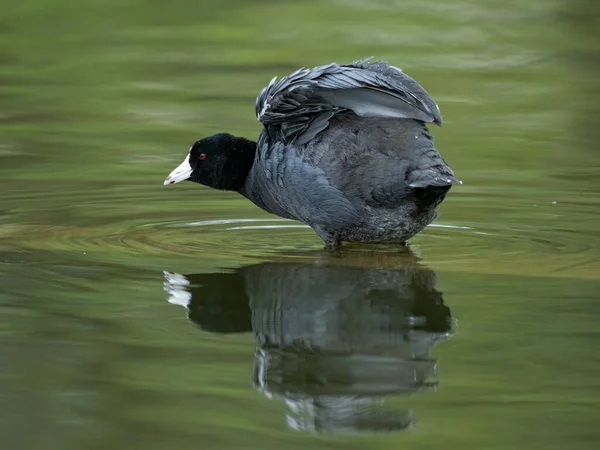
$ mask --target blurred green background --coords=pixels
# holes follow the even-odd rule
[[[212,449],[347,448],[574,449],[595,448],[600,438],[598,330],[600,279],[598,116],[598,2],[541,0],[336,0],[278,1],[4,0],[0,15],[0,341],[0,443],[7,449],[201,448]],[[220,335],[200,330],[185,317],[185,310],[167,303],[163,271],[212,274],[269,261],[400,270],[406,265],[381,250],[346,250],[339,259],[322,254],[320,241],[310,229],[288,226],[236,195],[186,183],[164,189],[162,182],[195,140],[222,130],[255,139],[261,129],[253,112],[255,95],[274,76],[333,61],[343,63],[369,56],[388,61],[419,81],[440,106],[445,126],[433,129],[438,149],[465,185],[454,187],[441,207],[439,220],[412,240],[412,250],[422,266],[437,273],[437,285],[456,323],[452,337],[431,352],[440,362],[438,391],[390,398],[390,407],[412,410],[417,420],[410,431],[378,434],[306,433],[285,425],[286,403],[253,389],[252,368],[257,341],[251,333]]]

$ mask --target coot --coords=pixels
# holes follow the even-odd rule
[[[441,125],[442,118],[438,107],[422,86],[398,68],[381,61],[370,62],[370,58],[347,64],[333,63],[308,69],[301,69],[279,80],[275,78],[260,92],[255,103],[256,117],[263,125],[257,142],[225,133],[205,137],[192,145],[184,161],[164,180],[166,185],[188,180],[217,189],[236,191],[269,213],[307,223],[324,242],[327,249],[335,249],[343,242],[404,244],[436,218],[436,209],[453,184],[461,183],[437,151],[426,123]]]

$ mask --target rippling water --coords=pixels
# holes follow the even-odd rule
[[[131,449],[430,448],[595,449],[599,440],[598,329],[600,280],[598,166],[596,161],[593,88],[597,75],[585,61],[598,52],[591,33],[594,14],[583,1],[566,4],[555,2],[341,0],[296,2],[178,1],[171,3],[49,0],[7,4],[0,19],[0,439],[3,449]],[[445,127],[433,130],[438,147],[465,185],[454,187],[441,207],[439,218],[412,241],[409,251],[387,246],[347,246],[339,253],[327,254],[311,228],[266,214],[238,196],[185,183],[165,189],[161,183],[197,138],[223,130],[253,138],[260,131],[253,114],[254,96],[275,75],[333,60],[341,62],[372,55],[390,61],[421,81],[441,106]]]

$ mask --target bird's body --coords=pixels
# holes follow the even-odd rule
[[[359,61],[349,65],[331,64],[308,70],[302,69],[278,81],[273,80],[259,95],[255,105],[257,117],[264,125],[257,143],[228,135],[216,135],[197,142],[191,149],[187,159],[191,171],[186,178],[217,188],[236,190],[261,208],[275,215],[301,221],[312,227],[329,248],[336,248],[341,242],[386,243],[404,243],[435,219],[437,206],[454,183],[459,183],[452,171],[436,150],[426,122],[442,123],[439,109],[422,87],[398,69],[381,62],[369,63]],[[174,182],[183,164],[166,180],[165,185]]]

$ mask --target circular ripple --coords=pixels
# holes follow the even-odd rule
[[[12,247],[23,247],[31,249],[74,251],[85,253],[98,252],[156,254],[200,255],[205,256],[212,255],[256,253],[297,248],[310,249],[318,249],[323,246],[310,227],[292,221],[281,219],[242,219],[212,220],[197,222],[185,222],[171,221],[147,223],[139,225],[120,224],[117,230],[112,226],[85,227],[49,225],[9,227],[0,227],[0,241]]]
[[[413,243],[428,262],[434,263],[439,267],[446,265],[454,270],[484,270],[488,271],[521,274],[542,274],[588,276],[596,277],[600,270],[600,260],[598,250],[600,243],[599,237],[593,233],[581,233],[544,227],[528,227],[506,226],[486,224],[455,227],[433,224],[414,239]]]
[[[127,238],[141,242],[149,246],[171,252],[190,254],[198,254],[209,253],[213,254],[228,253],[243,254],[248,252],[252,253],[293,248],[321,248],[321,243],[309,226],[285,219],[261,219],[241,218],[236,219],[210,220],[184,223],[176,222],[147,224],[127,233]]]
[[[119,252],[129,252],[153,254],[208,255],[236,254],[241,255],[287,250],[317,250],[322,248],[322,242],[308,226],[284,219],[240,218],[189,222],[168,221],[127,225],[86,227],[66,226],[22,226],[13,230],[8,226],[0,228],[0,239],[10,245],[19,243],[25,247],[52,250]],[[411,241],[411,245],[427,258],[434,254],[437,262],[454,262],[461,260],[474,264],[480,261],[530,259],[546,262],[553,259],[562,267],[575,266],[591,262],[597,258],[598,236],[582,236],[577,233],[548,229],[493,226],[489,225],[457,225],[436,223],[431,225]]]
[[[123,254],[169,256],[183,255],[202,258],[251,257],[276,253],[297,254],[304,251],[321,251],[322,243],[312,229],[300,223],[274,217],[261,218],[243,217],[231,218],[232,208],[246,208],[228,198],[203,200],[197,201],[195,197],[154,204],[140,186],[129,189],[84,191],[61,198],[43,196],[42,207],[38,206],[41,198],[23,194],[10,197],[0,225],[0,249],[33,249],[102,254],[111,259]],[[527,270],[531,273],[538,272],[584,276],[600,273],[599,256],[600,239],[593,224],[592,208],[585,204],[559,205],[536,208],[535,214],[525,208],[515,208],[511,222],[520,224],[514,226],[473,221],[454,224],[435,223],[411,240],[411,247],[428,263],[460,270],[482,270],[499,272]],[[463,214],[478,217],[499,217],[496,209],[485,209],[485,198],[477,198]],[[190,210],[190,205],[199,205],[194,209],[210,216],[213,220],[161,220]],[[390,246],[354,246],[346,246],[346,251],[390,251]],[[504,207],[502,214],[514,210]]]

